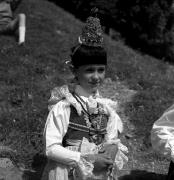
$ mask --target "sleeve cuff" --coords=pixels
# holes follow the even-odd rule
[[[80,161],[81,153],[79,152],[72,151],[63,147],[59,145],[53,147],[51,147],[47,149],[46,153],[47,157],[58,162],[68,165],[73,165],[71,164],[78,163]]]

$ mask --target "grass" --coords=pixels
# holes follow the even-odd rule
[[[56,86],[65,83],[71,76],[64,62],[69,58],[68,54],[71,47],[76,44],[77,36],[81,30],[82,23],[73,16],[56,5],[45,0],[28,0],[22,2],[16,12],[25,12],[27,19],[27,25],[26,44],[22,47],[18,46],[15,38],[8,36],[1,36],[0,47],[0,115],[0,145],[5,145],[17,150],[19,156],[18,160],[27,167],[32,168],[37,168],[44,162],[42,158],[39,158],[43,153],[42,133],[47,114],[47,101],[49,97],[51,89]],[[108,50],[109,63],[108,68],[108,75],[115,84],[112,90],[113,92],[119,90],[117,98],[121,95],[120,101],[126,97],[125,88],[137,92],[130,100],[123,103],[123,107],[120,113],[125,123],[125,133],[131,133],[131,137],[127,138],[123,136],[123,140],[128,146],[130,151],[129,156],[129,162],[122,172],[120,176],[125,179],[136,179],[140,178],[149,179],[164,179],[168,166],[168,160],[156,155],[152,150],[149,137],[150,132],[153,122],[159,118],[164,110],[168,108],[173,103],[174,89],[174,71],[173,65],[167,63],[136,51],[127,46],[121,41],[114,41],[105,35],[105,44]],[[108,88],[111,90],[111,84]]]

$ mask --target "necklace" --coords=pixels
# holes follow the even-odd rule
[[[74,97],[81,106],[83,110],[84,114],[84,118],[87,126],[89,128],[91,128],[91,124],[90,119],[90,117],[89,119],[90,115],[87,110],[84,106],[83,104],[87,104],[81,97],[74,93],[72,93]]]
[[[96,107],[92,107],[92,109],[89,104],[82,99],[81,97],[74,93],[73,94],[74,97],[81,106],[82,108],[84,113],[84,117],[87,127],[91,128],[91,127],[98,131],[99,129],[100,131],[102,123],[103,117],[104,113],[105,114],[103,109],[99,103],[96,104]]]

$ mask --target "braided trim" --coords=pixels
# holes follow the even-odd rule
[[[86,126],[85,126],[75,123],[70,122],[69,124],[69,128],[82,131],[85,132],[86,132],[90,133],[88,132],[93,133],[99,132],[97,133],[101,134],[105,134],[106,132],[106,128],[105,128],[98,130],[93,129],[95,128],[90,128]]]

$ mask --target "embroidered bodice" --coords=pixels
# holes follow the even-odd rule
[[[69,127],[67,133],[73,129],[73,131],[76,129],[80,130],[80,134],[85,134],[85,137],[88,137],[88,139],[98,144],[100,142],[95,142],[95,137],[97,141],[104,138],[98,138],[97,139],[97,135],[102,135],[102,137],[104,137],[106,141],[117,138],[118,132],[122,132],[123,127],[121,121],[119,117],[115,111],[117,103],[116,102],[109,99],[103,98],[100,96],[98,92],[94,96],[90,96],[86,97],[87,95],[88,94],[84,93],[80,86],[76,86],[76,89],[71,87],[69,91],[69,86],[65,85],[61,87],[57,87],[52,91],[50,100],[49,101],[49,110],[51,110],[54,105],[63,100],[65,104],[69,104],[70,108],[70,115],[68,127]],[[77,136],[73,136],[74,140]],[[80,138],[78,135],[78,140]],[[93,135],[93,140],[91,138]]]
[[[88,138],[89,142],[93,142],[96,144],[100,144],[104,141],[104,137],[106,133],[106,129],[108,120],[108,116],[105,114],[94,114],[90,115],[87,111],[86,113],[84,112],[80,115],[79,116],[76,110],[73,106],[70,106],[71,112],[70,116],[70,120],[68,130],[64,138],[64,143],[65,147],[67,145],[66,140],[70,140],[68,139],[75,140],[82,140],[84,136],[87,140]],[[84,119],[88,119],[88,120],[91,125],[87,124],[86,120]]]

